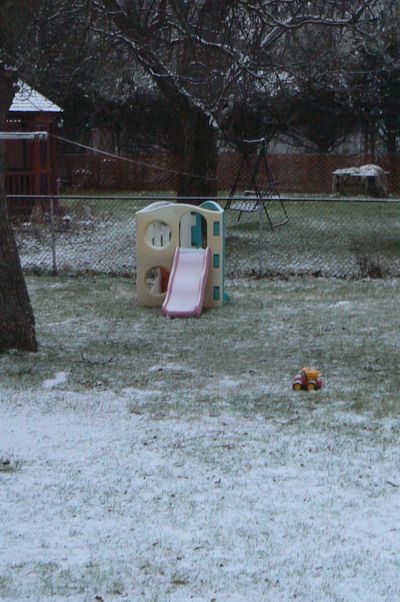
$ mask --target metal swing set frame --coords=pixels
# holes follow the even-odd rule
[[[267,160],[267,146],[265,138],[253,140],[242,140],[246,145],[253,144],[258,144],[259,148],[255,162],[251,172],[250,185],[250,189],[244,191],[243,195],[239,197],[235,195],[244,167],[251,169],[251,164],[249,154],[246,147],[241,160],[237,174],[233,183],[225,209],[239,212],[238,222],[244,212],[250,213],[258,211],[263,208],[271,230],[273,230],[285,224],[290,220],[285,206],[280,196],[278,188],[278,183],[273,176]],[[281,220],[274,222],[270,214],[269,209],[272,202],[278,202],[283,215]],[[266,175],[266,186],[260,187],[257,183],[257,179],[263,167]]]

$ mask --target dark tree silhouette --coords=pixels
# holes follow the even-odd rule
[[[12,348],[29,351],[37,351],[34,316],[20,262],[17,248],[8,215],[4,184],[4,150],[0,147],[0,351]],[[21,41],[22,32],[27,30],[27,24],[34,8],[34,2],[18,0],[14,2],[3,2],[0,6],[0,131],[4,130],[6,116],[15,94],[18,74],[18,63],[16,55],[17,46]]]

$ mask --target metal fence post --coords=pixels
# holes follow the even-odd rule
[[[51,197],[50,202],[50,218],[51,238],[51,242],[52,264],[52,274],[57,275],[58,273],[56,253],[56,235],[55,231],[54,206],[54,199],[55,198]]]
[[[262,275],[264,266],[263,263],[263,245],[262,241],[263,229],[263,206],[262,202],[258,201],[259,227],[259,274]]]

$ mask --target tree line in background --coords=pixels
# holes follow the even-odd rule
[[[15,84],[20,77],[63,107],[66,131],[70,137],[83,142],[93,128],[108,129],[112,134],[114,150],[128,154],[155,147],[175,150],[180,158],[182,171],[178,187],[178,196],[215,195],[217,155],[220,144],[231,145],[245,153],[245,139],[264,137],[270,141],[280,136],[306,148],[325,152],[334,148],[358,126],[363,133],[370,151],[379,139],[389,152],[397,152],[400,124],[398,119],[399,9],[395,0],[197,0],[0,0],[0,130],[3,124]],[[0,347],[35,348],[34,322],[28,301],[17,294],[12,277],[20,271],[12,238],[0,248]],[[0,228],[8,228],[4,196],[4,189],[0,188]]]
[[[247,2],[217,1],[185,2],[141,1],[67,2],[56,0],[44,4],[39,37],[39,59],[28,69],[27,76],[47,95],[63,107],[67,133],[71,138],[88,141],[93,128],[109,132],[108,149],[127,155],[159,147],[182,154],[183,159],[199,148],[189,165],[183,164],[184,171],[202,171],[202,152],[207,136],[220,144],[231,145],[241,150],[241,140],[266,135],[268,140],[280,139],[307,151],[330,152],[354,132],[362,132],[364,152],[373,154],[377,145],[385,152],[397,152],[399,140],[399,39],[400,9],[396,0],[381,0],[377,2],[313,2],[311,12],[306,2]],[[363,10],[357,23],[350,20]],[[48,28],[48,19],[52,15],[52,27]],[[306,9],[315,17],[307,19]],[[60,10],[54,18],[56,4]]]
[[[198,174],[201,178],[182,177],[178,194],[209,194],[215,170],[217,149],[223,144],[244,152],[243,139],[264,137],[271,142],[278,140],[310,152],[330,152],[357,131],[362,137],[362,152],[373,155],[377,148],[388,153],[397,152],[400,137],[399,42],[400,9],[396,0],[310,1],[298,0],[292,2],[220,0],[185,1],[181,0],[43,0],[37,20],[37,48],[27,58],[25,79],[63,107],[66,136],[89,144],[94,129],[103,133],[102,148],[127,156],[164,148],[180,156],[183,173]]]

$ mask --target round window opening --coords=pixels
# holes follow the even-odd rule
[[[149,224],[146,230],[145,235],[145,240],[148,245],[154,248],[163,248],[169,245],[172,237],[172,233],[170,227],[164,222],[160,221],[156,221]]]
[[[154,295],[161,295],[167,292],[169,277],[170,275],[168,270],[163,267],[158,266],[154,267],[147,271],[145,279],[147,288],[150,293]]]

